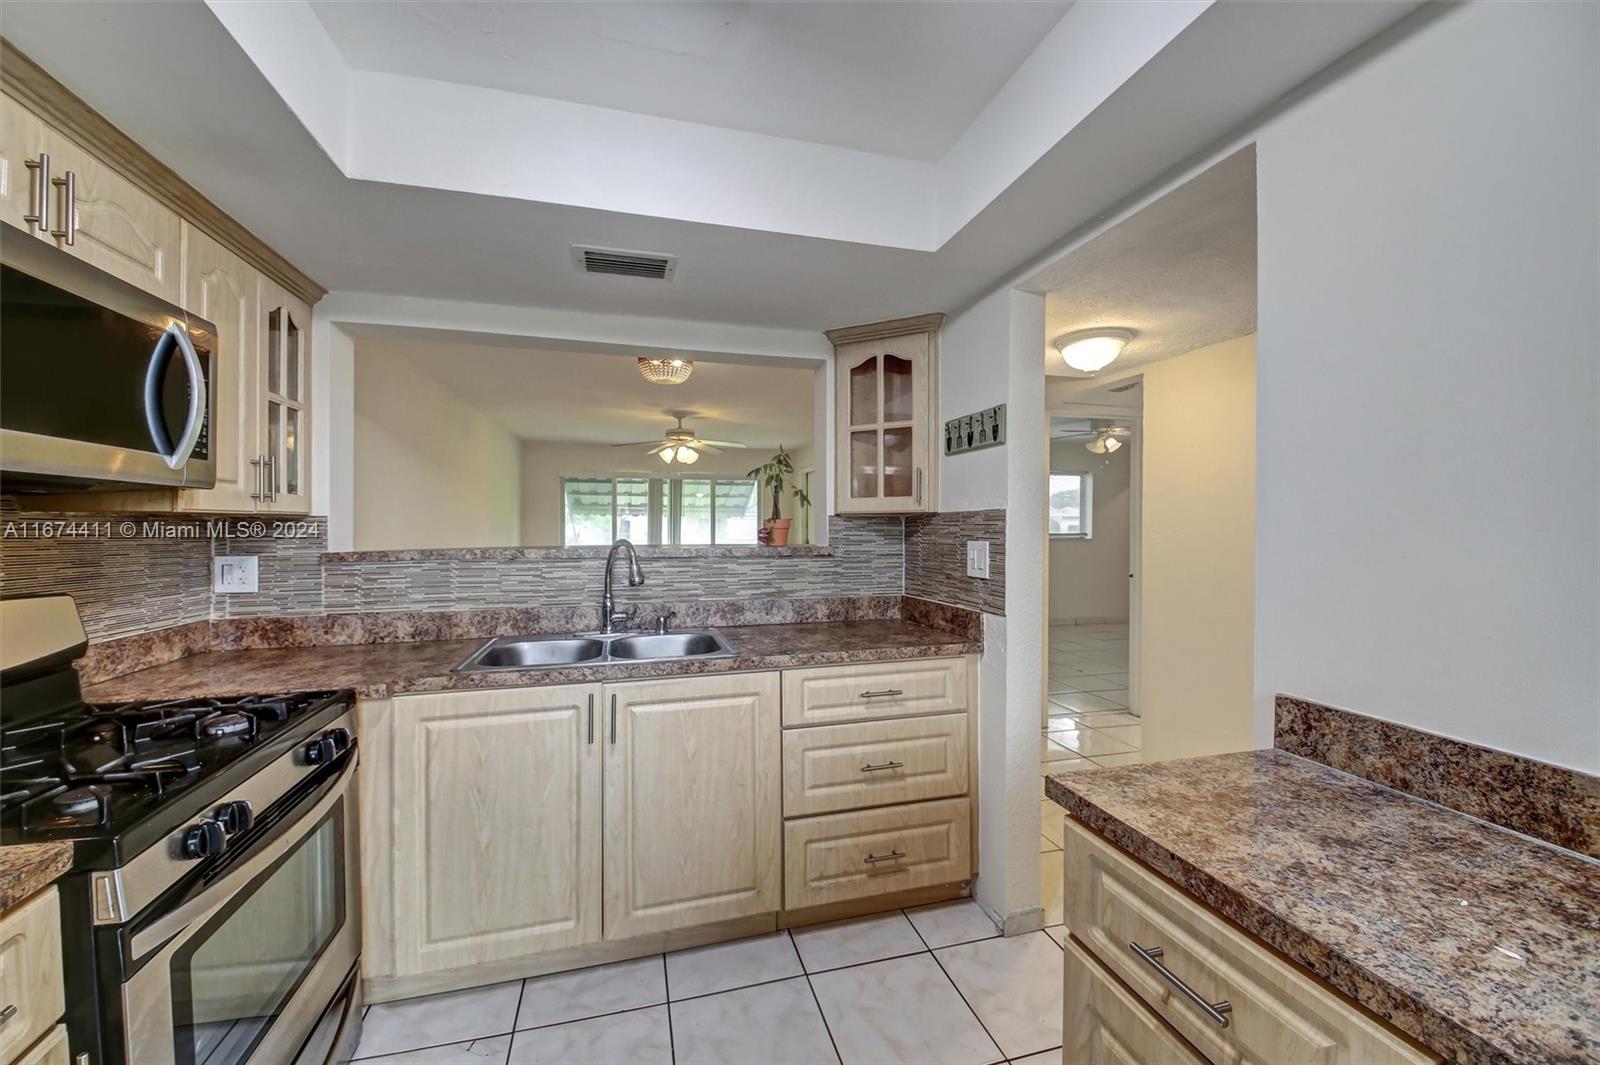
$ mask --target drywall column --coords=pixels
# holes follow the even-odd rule
[[[940,368],[941,419],[1006,402],[1009,428],[1006,446],[940,459],[940,509],[946,513],[999,508],[1006,510],[1006,615],[984,614],[985,646],[979,669],[980,728],[979,733],[979,875],[974,892],[980,904],[1012,934],[1041,927],[1038,833],[1039,713],[1044,690],[1042,636],[1045,605],[1043,573],[1046,472],[1043,370],[1044,297],[1007,288],[996,291],[947,320],[941,335]]]
[[[355,424],[354,401],[354,339],[340,324],[318,312],[313,319],[312,395],[313,445],[312,513],[327,517],[329,551],[354,550],[354,444]]]
[[[1262,130],[1258,142],[1260,352],[1256,700],[1259,742],[1270,743],[1272,697],[1284,691],[1444,735],[1595,773],[1600,769],[1600,302],[1600,7],[1592,3],[1463,4],[1286,112]]]

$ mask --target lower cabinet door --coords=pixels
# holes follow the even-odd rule
[[[781,889],[780,684],[777,672],[693,677],[605,685],[604,936],[610,941],[779,910]]]
[[[1199,1065],[1205,1060],[1128,990],[1070,936],[1065,943],[1064,1035],[1063,1060],[1078,1065]]]
[[[66,1026],[59,1024],[16,1059],[13,1065],[69,1065],[69,1044]]]
[[[415,695],[394,699],[393,828],[395,967],[400,976],[440,971],[598,941],[601,933],[601,746],[598,684]]]

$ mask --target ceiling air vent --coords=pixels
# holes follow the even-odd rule
[[[651,279],[670,280],[674,277],[677,261],[677,255],[584,246],[574,246],[573,251],[575,259],[580,269],[589,274],[603,274]]]

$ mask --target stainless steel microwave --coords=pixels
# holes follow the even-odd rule
[[[210,428],[214,419],[217,339],[215,326],[12,226],[0,225],[0,491],[54,491],[138,486],[211,487],[216,483]]]

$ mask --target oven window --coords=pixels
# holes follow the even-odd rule
[[[175,954],[171,963],[176,1061],[182,1065],[234,1065],[245,1062],[345,922],[344,805],[342,800],[277,863],[248,886]]]

